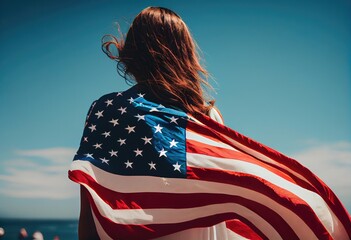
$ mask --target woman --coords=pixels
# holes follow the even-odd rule
[[[223,124],[222,118],[218,111],[213,108],[214,101],[207,101],[202,90],[203,86],[210,87],[206,80],[207,74],[206,70],[200,65],[199,58],[196,49],[196,45],[186,25],[180,17],[175,13],[168,9],[160,7],[148,7],[139,13],[134,20],[128,32],[124,41],[111,36],[109,41],[103,41],[103,51],[112,59],[117,61],[119,70],[125,78],[132,82],[137,82],[137,89],[142,89],[150,99],[160,104],[184,111],[195,117],[200,114],[205,114]],[[90,207],[86,189],[81,186],[81,210],[79,224],[79,239],[98,239],[99,237],[96,230]],[[211,227],[191,229],[168,235],[163,239],[217,239],[217,235],[223,231],[223,224]],[[117,56],[112,53],[114,46],[119,51]]]
[[[195,44],[186,26],[179,16],[166,8],[148,7],[135,18],[124,41],[112,37],[112,41],[104,41],[103,49],[108,56],[118,62],[118,67],[125,77],[138,84],[123,92],[106,94],[92,104],[88,114],[80,146],[69,171],[69,178],[81,184],[81,211],[79,225],[79,239],[85,239],[219,239],[223,240],[236,238],[255,239],[351,239],[351,217],[331,190],[310,171],[294,160],[210,119],[207,115],[220,122],[220,115],[204,97],[202,86],[209,86],[204,78],[207,74],[199,62]],[[117,47],[118,55],[112,54],[112,47]]]

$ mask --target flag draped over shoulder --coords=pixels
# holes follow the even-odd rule
[[[124,92],[107,94],[93,103],[89,111],[80,147],[75,156],[69,171],[69,178],[85,187],[88,191],[88,196],[96,228],[101,239],[150,239],[160,237],[187,229],[211,226],[225,221],[229,236],[240,236],[253,239],[351,239],[351,223],[350,216],[333,192],[315,175],[296,161],[204,116],[200,116],[195,119],[181,111],[155,103],[142,88],[135,86]]]

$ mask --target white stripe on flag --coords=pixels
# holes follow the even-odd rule
[[[191,140],[193,140],[210,145],[215,147],[219,147],[232,150],[234,151],[238,151],[238,150],[231,146],[222,142],[218,142],[211,139],[207,138],[202,135],[192,131],[189,131],[189,129],[187,129],[186,134],[186,139]]]

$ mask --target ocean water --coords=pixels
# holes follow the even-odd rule
[[[16,219],[0,219],[0,227],[4,228],[6,234],[0,240],[14,240],[18,239],[18,235],[21,228],[25,228],[28,234],[28,240],[31,239],[32,234],[36,231],[40,231],[43,235],[45,240],[52,240],[56,236],[58,236],[60,240],[74,240],[78,239],[78,220],[40,220],[20,219],[22,220]]]

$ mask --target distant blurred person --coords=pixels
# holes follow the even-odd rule
[[[39,231],[35,231],[32,236],[32,239],[35,240],[44,240],[43,234]]]
[[[5,231],[4,228],[0,227],[0,238],[1,238],[5,235]]]
[[[28,236],[28,234],[25,228],[21,228],[19,234],[18,238],[21,239],[26,239]]]

